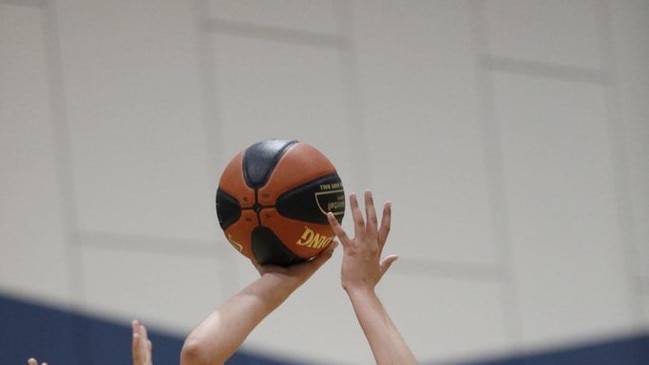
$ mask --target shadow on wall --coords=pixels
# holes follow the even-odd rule
[[[28,357],[35,357],[52,365],[111,365],[131,363],[131,332],[130,323],[116,323],[26,301],[0,294],[0,364],[25,364]],[[649,332],[635,337],[618,338],[585,346],[517,357],[472,362],[463,365],[572,365],[576,364],[599,365],[649,365]],[[158,331],[149,327],[149,336],[154,344],[153,351],[153,360],[156,365],[177,365],[183,338]],[[274,359],[254,354],[239,352],[226,363],[230,365],[291,365],[304,364],[303,362]]]

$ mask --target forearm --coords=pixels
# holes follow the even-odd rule
[[[297,287],[278,278],[271,274],[265,274],[219,307],[191,332],[184,344],[181,356],[181,365],[221,364],[231,357],[250,333],[262,320],[282,303]]]
[[[394,324],[374,291],[369,289],[364,290],[348,290],[347,292],[352,304],[354,311],[364,333],[369,343],[377,364],[397,364],[401,365],[408,364],[417,364],[416,359],[403,338]]]

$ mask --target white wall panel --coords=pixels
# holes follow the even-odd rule
[[[403,256],[446,261],[460,261],[482,263],[495,263],[497,258],[490,217],[482,131],[477,109],[477,100],[472,48],[465,2],[391,2],[355,1],[353,25],[355,30],[353,42],[357,53],[362,105],[373,189],[394,203],[393,248]]]
[[[209,16],[212,18],[250,24],[326,34],[335,35],[337,31],[334,0],[213,0],[209,0],[210,8]]]
[[[548,342],[570,341],[580,337],[627,329],[631,322],[631,299],[629,278],[617,216],[617,205],[613,174],[612,158],[606,118],[604,91],[600,86],[498,74],[494,74],[495,88],[496,116],[501,133],[506,196],[511,229],[511,246],[514,276],[519,296],[524,343],[535,345]]]
[[[494,55],[532,61],[563,65],[596,68],[600,67],[600,58],[595,9],[593,0],[563,1],[559,0],[539,1],[492,0],[484,2],[485,16],[490,53]]]
[[[110,250],[86,247],[81,249],[83,293],[80,304],[86,310],[114,319],[128,321],[135,318],[155,326],[170,329],[181,335],[185,335],[215,308],[226,300],[230,285],[224,281],[219,281],[219,277],[227,277],[230,265],[211,254],[206,254],[201,257],[179,256],[146,252]]]
[[[642,276],[649,277],[649,219],[649,102],[649,65],[647,61],[649,54],[649,2],[641,0],[628,0],[609,4],[611,19],[612,36],[611,43],[615,54],[611,55],[618,78],[618,91],[619,113],[615,122],[616,127],[615,131],[620,137],[626,162],[626,169],[620,172],[629,174],[625,178],[627,193],[631,203],[630,229],[629,236],[634,241],[635,267]]]
[[[348,187],[347,172],[351,169],[349,161],[350,147],[346,132],[347,125],[342,90],[339,50],[252,39],[214,35],[214,46],[216,57],[216,68],[215,83],[217,88],[220,129],[222,135],[223,167],[240,150],[259,140],[272,138],[296,139],[312,144],[328,156],[337,168],[344,182]]]
[[[213,203],[214,188],[208,178],[201,100],[196,51],[196,37],[190,2],[164,1],[128,1],[92,2],[67,0],[57,2],[66,93],[80,229],[86,231],[115,232],[148,236],[204,240],[212,238],[215,232]]]
[[[0,4],[0,123],[0,168],[2,175],[0,182],[0,284],[3,289],[32,295],[45,296],[50,300],[68,300],[70,293],[67,278],[67,269],[64,214],[60,198],[60,184],[64,183],[57,172],[58,165],[53,121],[51,117],[50,80],[48,73],[48,62],[44,12],[40,9]]]
[[[511,346],[507,338],[505,312],[503,308],[502,287],[500,283],[472,281],[459,281],[448,279],[388,274],[379,285],[380,295],[399,330],[421,362],[459,360],[503,352]],[[398,261],[393,265],[399,265]]]

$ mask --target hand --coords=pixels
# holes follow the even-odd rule
[[[365,219],[360,208],[355,194],[350,194],[350,203],[354,226],[354,238],[350,239],[332,213],[328,213],[329,222],[343,246],[343,260],[341,272],[341,282],[349,297],[358,320],[372,350],[376,364],[417,364],[417,360],[388,314],[375,291],[376,286],[386,272],[399,256],[390,255],[381,261],[381,255],[390,230],[391,216],[391,204],[388,202],[384,204],[380,227],[376,215],[371,191],[366,191],[364,196],[365,202]]]
[[[32,358],[31,358],[29,359],[28,360],[28,365],[38,365],[38,361],[36,359]],[[48,364],[44,362],[40,365],[46,365]]]
[[[148,338],[147,330],[145,326],[141,324],[138,320],[132,320],[132,355],[133,365],[152,365],[152,342]],[[36,365],[31,363],[28,365]]]
[[[251,260],[253,264],[260,274],[262,276],[271,276],[277,279],[289,288],[296,289],[309,279],[320,267],[332,257],[334,251],[338,244],[337,242],[332,242],[328,247],[323,250],[320,254],[311,260],[285,267],[270,265],[261,265],[256,262],[257,261]]]
[[[367,190],[364,195],[366,219],[364,218],[355,193],[351,193],[349,198],[354,226],[354,237],[350,238],[332,213],[328,213],[328,220],[343,247],[343,260],[341,272],[341,282],[344,289],[348,292],[358,290],[373,290],[385,273],[398,258],[398,255],[390,255],[381,261],[382,252],[390,230],[391,218],[391,202],[384,203],[380,227],[378,222],[371,191]]]

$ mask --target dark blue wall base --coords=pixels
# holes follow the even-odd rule
[[[51,365],[125,365],[131,363],[131,334],[130,323],[116,323],[101,319],[94,318],[26,301],[0,294],[0,365],[24,365],[29,357],[34,357]],[[649,332],[641,335],[612,339],[581,347],[562,349],[535,354],[526,354],[522,356],[472,362],[465,365],[572,365],[576,364],[597,365],[649,365]],[[153,351],[154,365],[177,365],[183,340],[180,336],[164,333],[148,326],[150,338],[154,344]],[[228,365],[287,365],[303,363],[271,358],[244,352],[239,352],[228,361]]]
[[[463,364],[466,365],[576,365],[649,365],[649,332],[635,336],[631,336],[611,339],[579,347],[575,347],[555,350],[542,353],[527,354],[515,357],[496,359],[489,361],[484,360]]]
[[[131,363],[131,332],[130,323],[115,323],[21,300],[0,294],[0,365],[24,365],[29,357],[34,357],[40,361],[47,361],[49,365],[126,365]],[[147,326],[149,336],[153,343],[153,360],[155,365],[178,365],[180,351],[184,339],[180,336],[168,334]],[[240,351],[228,361],[228,365],[271,365],[294,364],[283,360],[264,357]]]

